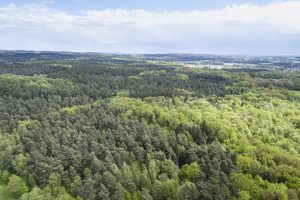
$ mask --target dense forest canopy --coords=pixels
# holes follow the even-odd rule
[[[43,199],[72,200],[104,200],[108,199],[147,200],[194,200],[198,199],[213,200],[300,200],[300,73],[295,65],[290,64],[291,60],[283,57],[267,58],[250,58],[218,56],[174,54],[158,55],[123,55],[44,52],[5,52],[0,52],[0,199],[39,200]],[[215,65],[225,65],[222,69],[191,67],[185,67],[197,61]],[[225,67],[231,62],[239,62],[237,67]],[[260,67],[261,62],[268,63],[274,67]],[[287,64],[289,70],[284,70]],[[259,67],[246,67],[255,65]]]

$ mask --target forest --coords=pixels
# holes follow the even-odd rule
[[[208,59],[194,55],[180,55],[174,60],[175,55],[115,55],[109,54],[41,52],[0,52],[0,199],[9,200],[17,199],[24,200],[195,200],[300,200],[300,71],[286,71],[274,68],[226,68],[219,69],[187,67],[177,60]],[[213,57],[214,62],[219,58]]]

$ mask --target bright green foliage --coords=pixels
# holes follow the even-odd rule
[[[19,197],[23,194],[28,192],[28,187],[27,187],[25,182],[19,177],[15,175],[13,175],[9,178],[8,187],[9,189],[15,197]]]
[[[192,182],[197,182],[197,180],[201,177],[201,173],[200,166],[195,162],[194,162],[190,164],[185,164],[181,169],[180,173],[181,179]]]
[[[70,94],[74,88],[74,86],[72,82],[68,80],[47,78],[47,76],[42,75],[26,76],[22,75],[6,74],[2,74],[0,77],[0,91],[4,94],[10,95],[18,97],[29,98],[35,96],[42,95],[40,94],[48,95],[58,93],[62,94],[66,93]]]
[[[167,72],[165,70],[161,70],[159,71],[147,71],[141,72],[138,76],[142,77],[145,76],[159,76],[160,74],[164,74]]]
[[[25,120],[19,121],[19,127],[17,127],[21,130],[19,131],[23,131],[23,129],[30,129],[34,127],[38,122],[37,120],[32,120],[29,119]]]
[[[238,197],[235,199],[240,200],[250,200],[251,196],[249,193],[249,192],[242,190],[240,192],[239,190]]]
[[[187,80],[188,78],[188,76],[184,74],[177,74],[176,77],[182,80]]]
[[[3,170],[1,173],[0,180],[2,184],[7,184],[8,183],[10,174],[9,173],[7,170]]]
[[[46,193],[51,194],[51,196],[58,197],[61,195],[65,193],[65,189],[61,184],[61,177],[60,175],[56,173],[52,173],[49,177],[47,186],[44,189]]]
[[[39,188],[37,187],[35,187],[28,193],[23,194],[20,198],[20,200],[29,200],[27,199],[34,200],[39,200],[45,198],[45,197],[42,190]]]
[[[12,164],[13,164],[15,170],[19,176],[24,177],[28,174],[27,168],[28,158],[23,155],[24,154],[20,154],[16,156]]]
[[[84,105],[74,105],[74,106],[62,108],[60,111],[63,112],[67,113],[71,115],[75,115],[76,114],[78,110],[82,110],[86,109],[86,106]]]

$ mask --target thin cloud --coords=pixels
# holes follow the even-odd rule
[[[109,9],[105,10],[86,10],[76,15],[57,10],[50,9],[45,5],[30,5],[18,6],[11,4],[0,8],[0,49],[7,49],[67,50],[72,51],[95,51],[102,52],[109,51],[143,53],[182,52],[203,53],[217,53],[268,54],[296,54],[300,52],[300,28],[299,24],[300,18],[300,1],[285,1],[263,6],[252,5],[248,4],[227,6],[225,9],[206,11],[185,11],[153,12],[142,10]]]

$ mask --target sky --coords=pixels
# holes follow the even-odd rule
[[[62,51],[91,52],[140,53],[192,53],[215,54],[270,55],[300,55],[300,0],[281,1],[267,0],[256,1],[246,0],[228,0],[224,1],[214,0],[121,0],[0,0],[0,49],[13,50],[39,50]]]
[[[95,10],[93,9],[101,10],[110,8],[111,9],[142,9],[154,11],[157,10],[170,10],[168,11],[177,10],[202,10],[217,9],[221,9],[229,5],[238,4],[248,4],[250,3],[260,5],[266,5],[275,2],[274,0],[257,0],[253,1],[249,0],[220,0],[157,0],[42,0],[44,1],[38,0],[1,0],[0,6],[4,6],[11,3],[15,4],[20,6],[26,4],[47,4],[48,7],[74,13],[78,13],[82,10]]]

